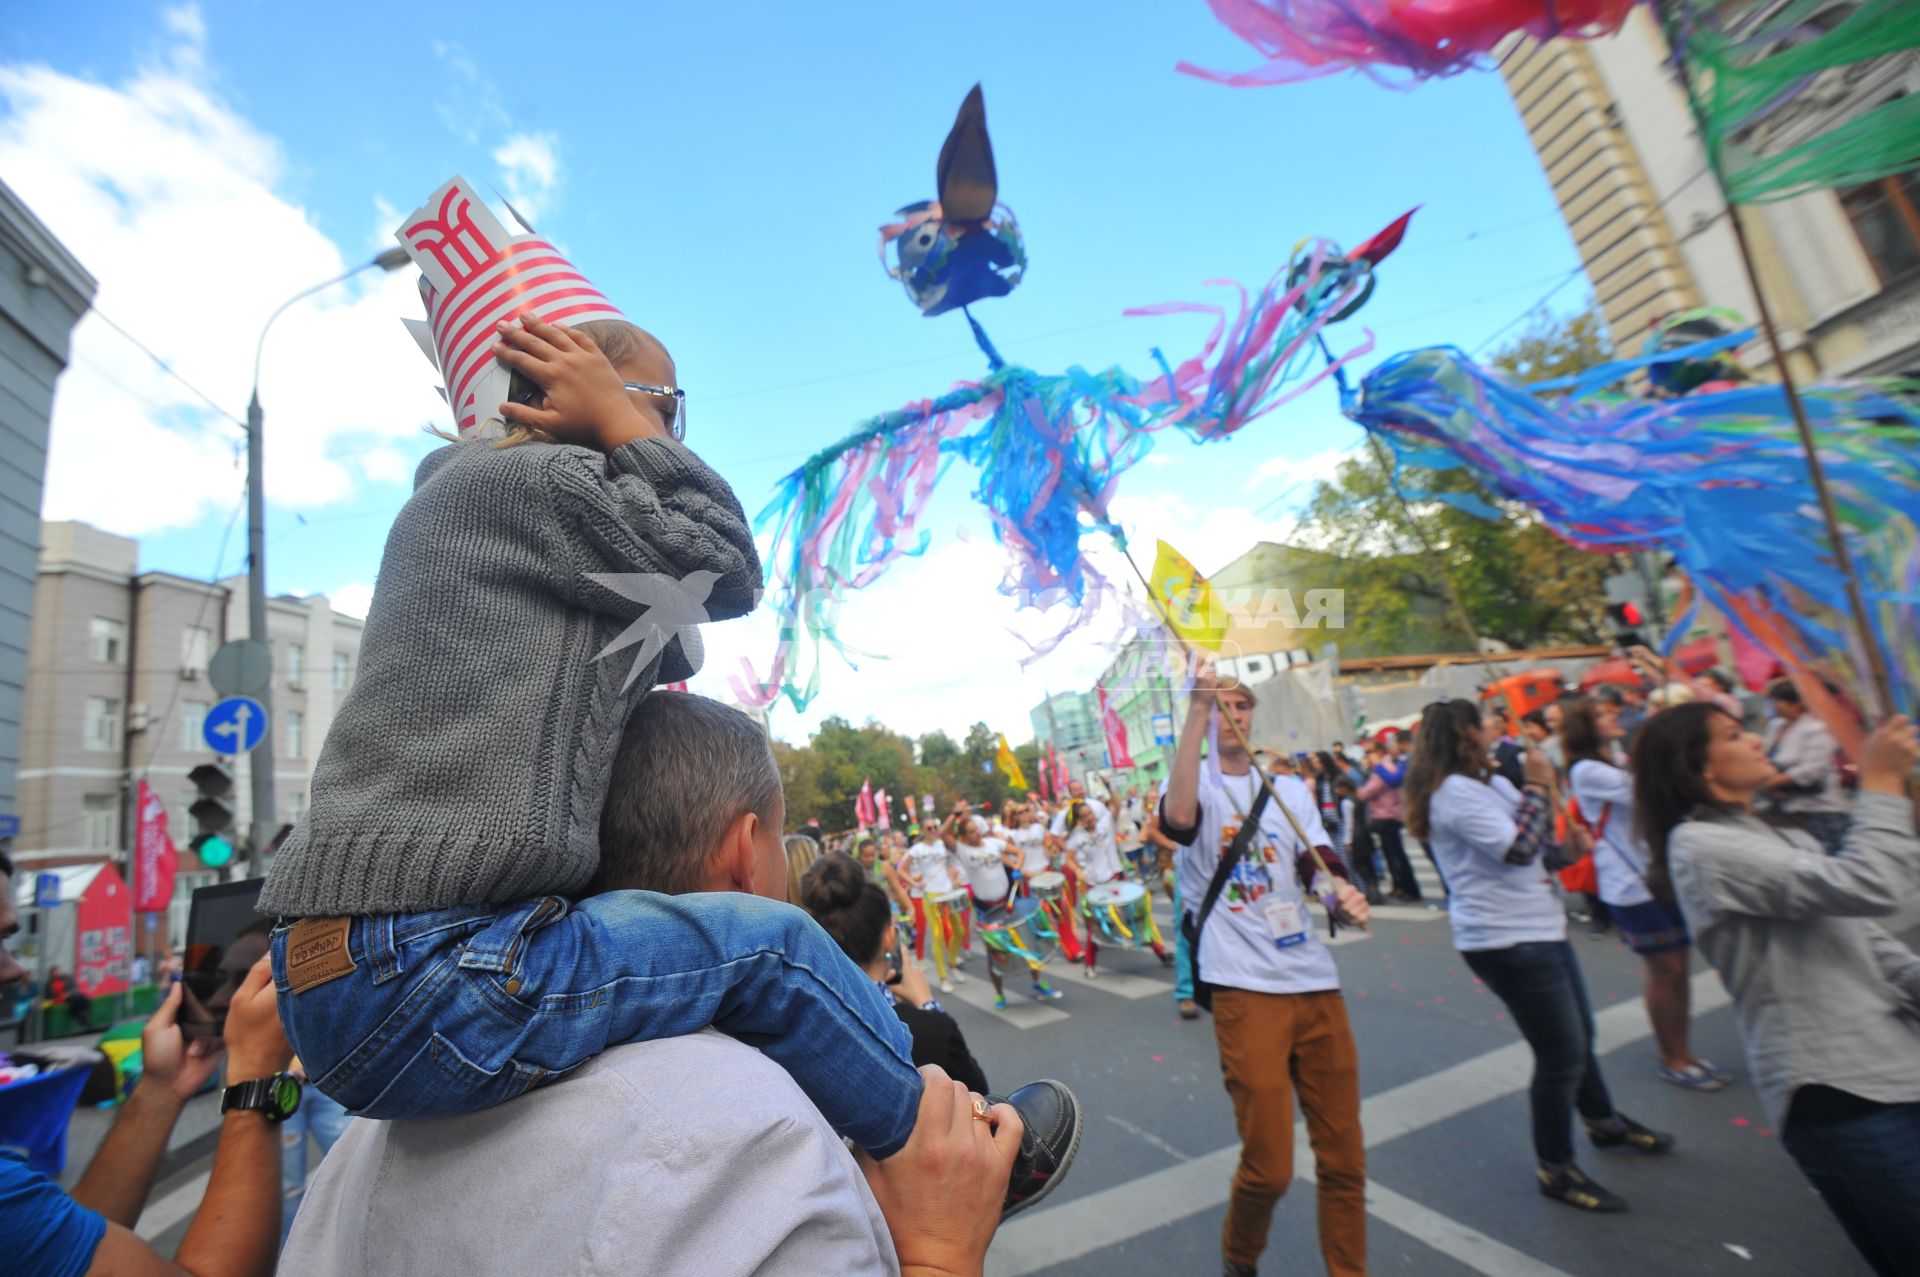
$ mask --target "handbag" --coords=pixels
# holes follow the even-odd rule
[[[1576,851],[1570,862],[1557,871],[1557,878],[1565,891],[1582,894],[1596,894],[1598,890],[1597,872],[1592,855],[1594,847],[1604,835],[1611,808],[1611,803],[1604,804],[1598,826],[1589,828],[1579,811],[1577,801],[1570,799],[1567,807],[1568,837],[1566,845],[1572,849],[1584,841],[1584,850]]]
[[[1233,869],[1250,844],[1270,795],[1270,789],[1263,783],[1239,830],[1220,860],[1197,915],[1183,914],[1179,924],[1187,947],[1194,1003],[1211,1013],[1213,986],[1203,980],[1200,970],[1200,937],[1205,924],[1216,904]]]

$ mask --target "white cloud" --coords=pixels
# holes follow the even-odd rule
[[[1262,503],[1272,503],[1283,497],[1293,497],[1292,504],[1301,505],[1307,501],[1318,483],[1331,481],[1344,461],[1355,459],[1361,443],[1327,449],[1303,457],[1281,456],[1267,458],[1254,468],[1245,481],[1245,490],[1259,492]]]
[[[389,447],[373,447],[357,456],[359,468],[366,478],[376,482],[403,483],[408,479],[414,468],[414,464],[407,456],[397,449]]]
[[[534,225],[549,206],[548,200],[561,180],[561,169],[557,137],[550,133],[514,133],[492,152],[492,160],[500,166],[505,197],[514,209]]]
[[[335,612],[361,618],[366,616],[373,593],[373,585],[355,582],[336,587],[328,596],[330,605]]]
[[[100,283],[95,304],[233,413],[244,410],[260,326],[275,307],[301,289],[344,271],[350,263],[302,209],[277,193],[287,166],[278,145],[223,103],[194,57],[206,32],[196,10],[177,10],[167,20],[179,39],[162,63],[137,71],[121,84],[93,83],[35,65],[0,65],[0,173]],[[130,536],[193,523],[210,510],[226,512],[239,497],[245,474],[231,463],[242,434],[93,315],[75,328],[72,362],[56,391],[44,510],[47,518],[79,518]],[[396,321],[420,307],[409,272],[329,290],[292,308],[274,325],[262,367],[268,497],[278,504],[310,508],[346,497],[356,481],[349,459],[416,433],[443,415],[431,372]]]
[[[162,20],[168,32],[180,38],[182,44],[193,49],[203,50],[208,38],[204,18],[197,4],[187,4],[165,10]]]

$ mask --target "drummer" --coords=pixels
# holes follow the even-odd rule
[[[1072,871],[1080,878],[1079,899],[1087,921],[1084,953],[1085,961],[1084,974],[1087,979],[1097,979],[1097,955],[1096,928],[1091,907],[1087,903],[1087,894],[1092,888],[1124,879],[1124,871],[1119,854],[1112,817],[1105,807],[1090,800],[1074,800],[1068,807],[1068,832],[1064,841]],[[1172,955],[1156,936],[1148,936],[1147,943],[1164,966],[1172,966]]]
[[[1030,917],[1039,910],[1036,904],[1013,897],[1010,871],[1019,869],[1022,854],[1018,848],[998,838],[984,836],[967,813],[956,811],[947,824],[960,862],[971,884],[976,917],[987,952],[989,975],[996,993],[995,1010],[1004,1010],[1008,1006],[1001,974],[1009,962],[1009,953],[991,940],[989,928],[1005,927]],[[1033,983],[1031,994],[1038,1001],[1054,1001],[1064,996],[1045,982],[1038,957],[1025,957]]]
[[[925,960],[926,944],[933,921],[927,900],[952,893],[955,888],[952,872],[952,852],[939,826],[933,824],[930,819],[922,828],[921,840],[907,849],[902,865],[902,876],[908,889],[914,924],[916,958]],[[934,963],[942,992],[953,992],[954,982],[964,983],[966,978],[947,948],[948,938],[934,935]]]

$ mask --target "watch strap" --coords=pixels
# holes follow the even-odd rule
[[[227,1087],[223,1093],[220,1112],[247,1111],[259,1112],[270,1122],[277,1123],[286,1119],[297,1109],[297,1102],[292,1108],[282,1108],[275,1097],[284,1083],[299,1088],[299,1082],[290,1074],[282,1072],[262,1078],[250,1079]]]

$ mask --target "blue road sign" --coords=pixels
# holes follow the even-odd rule
[[[1163,747],[1174,744],[1173,718],[1172,714],[1154,714],[1151,720],[1156,746]]]
[[[10,814],[0,814],[0,838],[13,838],[18,836],[20,828],[20,821],[18,815]]]
[[[251,751],[261,742],[267,729],[267,712],[260,702],[250,697],[234,696],[219,701],[208,711],[203,724],[203,737],[208,746],[221,755],[235,755]]]
[[[35,905],[40,908],[48,908],[57,907],[61,901],[61,877],[56,873],[43,873],[36,874]]]

